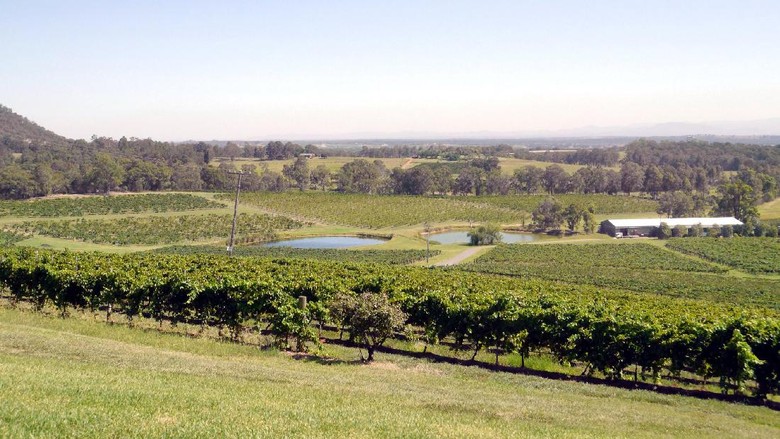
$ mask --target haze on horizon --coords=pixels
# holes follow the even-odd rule
[[[152,2],[24,1],[0,0],[0,103],[54,131],[74,139],[96,135],[150,137],[161,140],[291,138],[343,138],[359,134],[504,132],[508,133],[554,131],[587,126],[622,126],[671,122],[734,121],[780,118],[780,47],[777,42],[780,3],[772,1],[605,2],[537,1],[340,1]]]

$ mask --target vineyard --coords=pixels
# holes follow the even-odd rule
[[[85,197],[41,199],[29,201],[0,201],[0,214],[9,216],[22,217],[50,217],[96,215],[117,214],[174,212],[225,207],[223,204],[208,200],[202,197],[190,194],[142,194],[138,195],[96,196]]]
[[[393,265],[405,265],[426,259],[426,250],[356,250],[334,249],[301,249],[285,247],[238,246],[234,250],[233,256],[248,257],[279,258],[290,259],[306,259],[332,261],[374,263]],[[224,246],[172,246],[156,249],[150,252],[154,253],[188,255],[201,254],[224,255],[226,251]],[[440,250],[431,250],[430,257],[440,254]]]
[[[561,244],[557,245],[501,245],[462,269],[478,272],[559,281],[577,285],[589,285],[671,296],[706,300],[713,302],[758,306],[780,309],[780,281],[768,279],[738,278],[720,274],[724,270],[714,265],[688,258],[648,244],[588,244],[584,245]]]
[[[24,236],[10,231],[0,230],[0,246],[10,246],[24,239]]]
[[[329,223],[368,228],[378,228],[419,224],[424,222],[469,221],[481,222],[520,223],[519,213],[508,209],[473,201],[473,198],[404,196],[392,196],[357,194],[345,194],[322,192],[288,192],[283,194],[273,193],[248,193],[242,196],[242,203],[253,205],[283,215]],[[228,195],[222,195],[227,199]]]
[[[694,272],[723,272],[724,270],[714,265],[681,256],[649,244],[613,244],[589,244],[577,245],[573,244],[551,245],[506,245],[498,247],[478,260],[479,263],[505,264],[521,263],[526,264],[548,264],[565,269],[570,266],[599,267],[610,267],[621,270],[656,270]]]
[[[456,349],[518,354],[524,358],[535,352],[546,352],[565,363],[585,365],[588,373],[599,373],[609,379],[622,379],[625,371],[635,366],[656,380],[665,372],[676,376],[683,372],[719,379],[724,392],[750,388],[759,397],[780,391],[780,323],[777,312],[656,296],[596,290],[588,287],[488,276],[460,271],[316,261],[221,257],[209,255],[113,255],[82,253],[66,253],[26,249],[0,250],[0,281],[17,301],[29,301],[39,307],[53,303],[63,314],[73,307],[105,310],[108,321],[112,312],[120,312],[130,319],[140,316],[175,322],[194,321],[227,328],[235,335],[262,322],[277,338],[301,337],[314,331],[307,322],[339,323],[328,312],[331,301],[339,295],[384,294],[406,314],[406,323],[420,331],[425,342],[447,341]],[[296,306],[298,296],[307,296],[309,305],[303,310]]]
[[[328,223],[370,228],[378,228],[419,224],[426,222],[470,221],[479,222],[495,222],[505,224],[517,224],[528,218],[530,213],[546,198],[542,195],[489,196],[475,197],[436,197],[385,195],[345,194],[329,192],[288,192],[283,194],[275,193],[248,193],[242,196],[242,203],[246,203],[284,215]],[[599,195],[562,195],[557,198],[565,204],[577,203],[583,206],[593,206],[597,214],[654,212],[657,208],[657,202],[636,197]],[[224,200],[228,200],[229,195],[220,195]]]
[[[92,219],[29,221],[8,226],[15,232],[25,234],[35,234],[101,244],[124,245],[147,245],[170,244],[185,241],[195,241],[222,237],[227,238],[231,230],[232,220],[231,215],[200,215],[132,217],[113,219]],[[276,230],[287,230],[302,227],[302,223],[284,217],[254,214],[239,214],[239,235],[244,238],[250,238],[257,241],[266,241],[276,238]]]
[[[674,239],[666,243],[668,247],[681,252],[693,255],[740,270],[756,274],[773,274],[780,273],[780,241],[776,238],[747,238],[736,237],[729,239],[696,238]]]

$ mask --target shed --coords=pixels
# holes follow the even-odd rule
[[[674,228],[678,226],[683,226],[687,229],[694,226],[699,225],[706,231],[710,228],[717,226],[720,227],[728,225],[733,226],[742,226],[742,222],[733,217],[723,217],[705,218],[650,218],[628,219],[609,219],[602,222],[599,231],[616,237],[618,233],[622,236],[651,236],[660,227],[661,223],[666,223],[670,228]]]

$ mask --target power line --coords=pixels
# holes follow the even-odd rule
[[[237,212],[241,182],[242,176],[246,174],[241,171],[227,171],[228,174],[233,175],[237,175],[236,195],[235,197],[233,217],[232,226],[229,243],[227,250],[229,256],[233,256],[234,245],[234,241],[235,233],[237,225]]]

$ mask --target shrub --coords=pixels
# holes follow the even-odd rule
[[[493,245],[501,242],[500,226],[493,224],[487,224],[485,225],[481,225],[474,229],[468,232],[468,236],[470,239],[470,245]]]
[[[276,346],[282,349],[288,350],[291,348],[290,341],[291,338],[295,340],[295,351],[304,353],[307,349],[306,342],[317,342],[315,330],[310,324],[312,320],[308,309],[302,309],[289,296],[285,302],[277,305],[274,313],[270,315],[271,333],[273,334]]]
[[[391,337],[394,331],[402,329],[405,323],[407,316],[400,308],[390,302],[386,294],[382,293],[364,293],[357,297],[346,295],[339,295],[331,304],[332,313],[340,319],[350,332],[351,338],[355,339],[367,350],[368,354],[366,361],[373,361],[375,349],[383,344],[387,338]]]
[[[758,228],[758,220],[753,216],[749,216],[742,220],[744,224],[740,227],[739,236],[754,236]]]
[[[689,229],[688,234],[689,237],[699,237],[703,236],[703,228],[701,224],[696,224]]]
[[[707,236],[715,238],[720,237],[721,233],[721,227],[717,225],[713,225],[713,226],[709,228],[707,232]]]
[[[671,237],[672,235],[672,231],[667,223],[664,222],[663,221],[657,231],[657,235],[658,239],[667,239]]]

